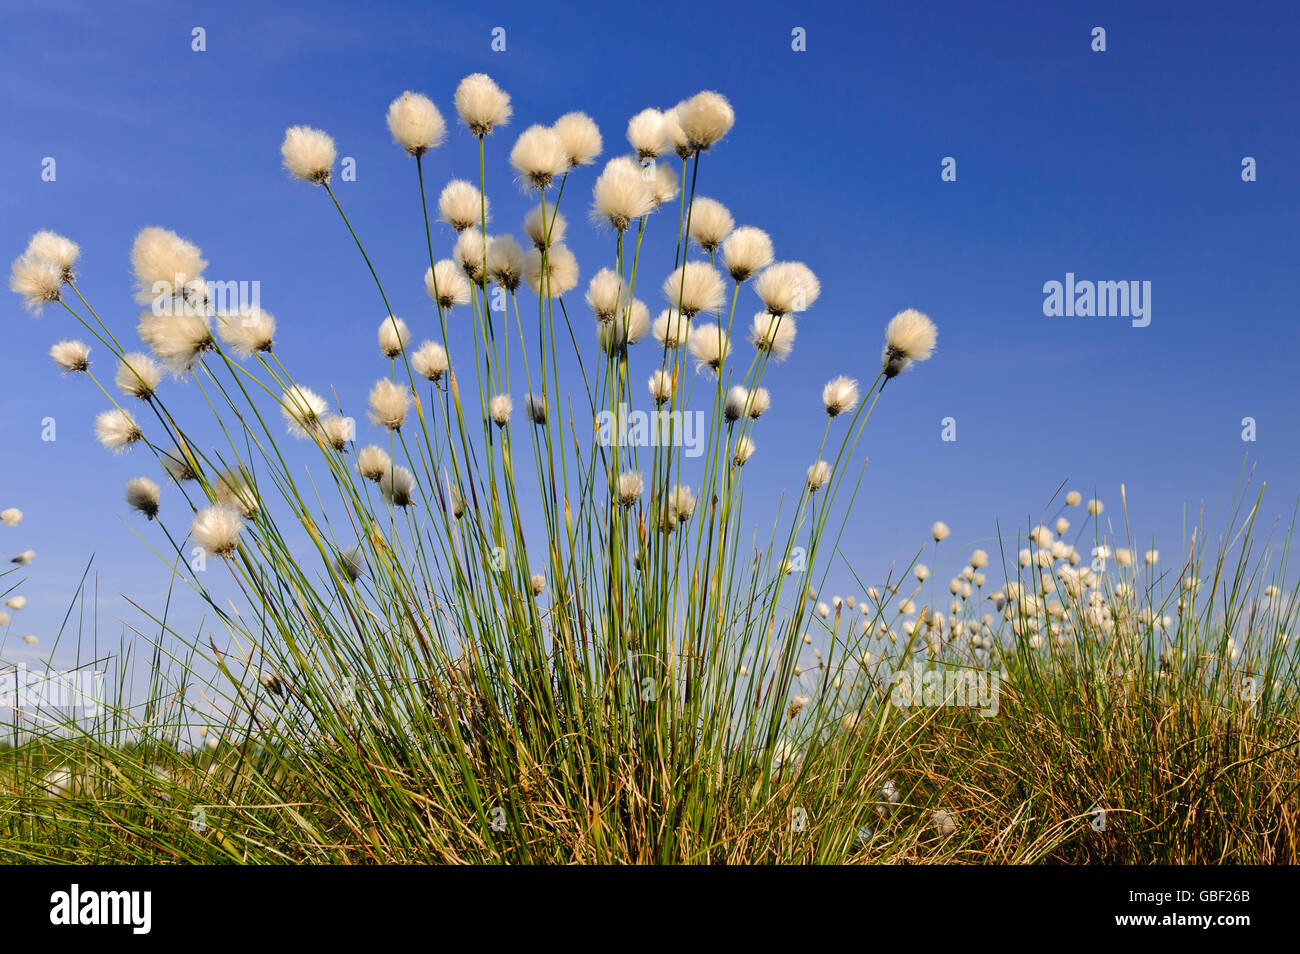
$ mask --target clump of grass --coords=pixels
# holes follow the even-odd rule
[[[142,474],[126,490],[174,586],[188,590],[211,614],[196,634],[180,633],[171,606],[149,607],[110,665],[113,691],[93,719],[21,710],[0,759],[0,849],[8,860],[126,862],[743,862],[1145,860],[1294,860],[1296,696],[1290,610],[1257,609],[1248,545],[1233,540],[1207,575],[1194,548],[1174,627],[1155,574],[1081,572],[1079,551],[1042,526],[983,613],[986,555],[975,555],[948,586],[949,613],[937,610],[935,575],[917,565],[912,593],[894,579],[860,597],[820,603],[807,581],[831,573],[861,475],[859,441],[888,383],[935,350],[934,323],[910,309],[889,322],[879,365],[835,377],[820,390],[825,417],[798,473],[791,512],[754,521],[744,510],[744,477],[759,449],[773,366],[793,348],[795,322],[820,296],[819,278],[801,261],[776,261],[769,237],[696,190],[722,157],[735,114],[717,92],[635,116],[627,133],[637,156],[612,158],[593,179],[591,217],[610,235],[609,257],[585,289],[594,335],[568,312],[582,287],[560,208],[603,141],[582,113],[524,131],[509,154],[532,203],[521,240],[488,234],[487,149],[513,115],[508,94],[478,73],[461,83],[454,101],[479,162],[479,182],[452,181],[438,200],[455,245],[439,260],[425,179],[447,130],[433,100],[408,91],[389,108],[389,130],[411,161],[423,211],[430,316],[398,319],[376,266],[331,186],[334,141],[319,129],[290,127],[281,152],[290,174],[318,189],[357,249],[383,312],[368,412],[376,436],[365,446],[329,387],[296,376],[270,313],[217,302],[198,246],[162,228],[145,229],[131,253],[145,312],[136,330],[152,356],[129,351],[76,285],[76,245],[42,233],[15,263],[12,285],[33,309],[57,307],[115,359],[117,397],[102,383],[81,342],[55,344],[54,363],[97,387],[109,403],[97,430],[108,450],[155,457],[162,486]],[[959,670],[999,684],[997,715],[898,697],[896,673]],[[592,428],[632,410],[652,411],[667,440],[593,440]],[[761,302],[745,350],[734,317],[746,283]],[[686,415],[699,415],[701,456],[682,452]],[[652,324],[645,289],[661,289],[667,309]],[[1245,701],[1238,689],[1247,670],[1262,688]],[[223,583],[190,562],[193,544]],[[189,385],[165,385],[155,360]],[[936,523],[934,556],[950,532]]]

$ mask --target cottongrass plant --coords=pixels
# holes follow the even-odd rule
[[[818,601],[812,581],[831,573],[863,471],[862,435],[888,382],[935,351],[935,324],[913,309],[889,321],[879,367],[846,367],[822,388],[822,430],[790,489],[791,511],[755,521],[744,509],[745,468],[758,456],[768,371],[794,348],[796,323],[821,294],[819,277],[801,261],[776,261],[770,236],[696,191],[701,179],[724,173],[734,110],[716,91],[635,115],[625,133],[633,154],[613,156],[582,185],[606,144],[591,118],[575,112],[497,145],[514,113],[508,93],[477,73],[456,88],[453,106],[478,155],[479,181],[452,180],[432,198],[426,174],[450,135],[433,99],[408,90],[388,107],[388,133],[411,161],[423,213],[430,317],[397,319],[374,262],[331,186],[335,142],[318,128],[289,127],[281,154],[289,175],[319,188],[376,289],[378,355],[367,407],[374,443],[364,443],[324,382],[300,380],[267,311],[219,314],[208,299],[201,249],[172,231],[147,227],[133,246],[143,352],[121,340],[76,287],[76,244],[41,232],[14,263],[11,286],[34,312],[53,308],[111,364],[116,393],[102,385],[82,339],[61,339],[50,351],[58,370],[84,376],[112,404],[94,420],[103,446],[158,468],[129,482],[125,497],[172,582],[207,603],[207,632],[182,635],[167,606],[143,608],[154,632],[145,686],[118,654],[114,697],[93,720],[15,723],[0,771],[0,852],[21,860],[621,862],[979,860],[1165,857],[1166,793],[1195,770],[1199,829],[1182,833],[1183,858],[1295,859],[1294,813],[1275,783],[1294,762],[1295,675],[1283,664],[1295,611],[1281,599],[1243,619],[1248,576],[1220,600],[1224,562],[1206,587],[1186,590],[1176,627],[1148,589],[1161,563],[1154,556],[1122,581],[1065,574],[1080,553],[1044,526],[1033,534],[1031,559],[992,592],[981,550],[939,591],[945,524],[934,524],[932,572],[904,574],[858,596]],[[1003,719],[894,705],[884,673],[917,663],[1003,675]],[[532,205],[517,240],[491,220],[485,151],[503,149]],[[656,412],[666,441],[593,439],[600,418],[627,408]],[[562,240],[584,210],[608,242],[608,257],[583,269]],[[1266,678],[1254,723],[1225,687],[1243,663]],[[1132,731],[1171,697],[1193,700],[1164,735]],[[1086,812],[1112,805],[1122,838],[1091,842]],[[703,456],[686,457],[677,431],[688,412],[703,421]],[[185,414],[187,389],[218,417],[220,441]],[[1046,752],[1071,761],[1071,778],[1025,774]],[[1091,732],[1104,720],[1106,746],[1069,746],[1063,725]],[[671,261],[651,260],[649,233],[676,249]],[[192,546],[217,573],[194,573]],[[1228,784],[1245,786],[1252,798],[1228,800]],[[1061,685],[1079,711],[1057,711]],[[595,334],[579,334],[585,305]],[[294,459],[310,455],[309,484]]]

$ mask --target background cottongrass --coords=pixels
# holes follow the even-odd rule
[[[29,709],[11,721],[0,764],[0,850],[8,860],[127,862],[1295,861],[1297,776],[1296,601],[1280,566],[1252,548],[1257,503],[1236,513],[1208,552],[1206,527],[1183,548],[1136,547],[1099,500],[1073,491],[1028,531],[953,555],[948,526],[937,520],[914,558],[884,581],[864,582],[837,560],[837,540],[855,519],[865,427],[894,378],[934,353],[938,331],[922,312],[906,310],[884,325],[881,358],[802,386],[813,437],[781,513],[753,517],[744,509],[744,472],[763,460],[762,413],[787,395],[764,386],[770,362],[788,356],[822,285],[807,263],[777,259],[768,234],[696,189],[724,170],[733,109],[717,91],[635,114],[625,132],[631,151],[587,172],[609,145],[584,113],[511,134],[512,100],[490,77],[475,73],[457,86],[451,101],[477,156],[479,181],[426,182],[451,135],[433,98],[407,90],[384,117],[425,211],[423,282],[431,313],[397,319],[360,235],[331,187],[336,144],[319,128],[290,126],[280,157],[308,200],[323,202],[358,251],[358,279],[375,283],[375,323],[357,339],[358,372],[369,384],[366,413],[350,417],[332,389],[275,347],[276,320],[266,311],[219,314],[209,300],[201,249],[166,228],[143,229],[131,250],[144,351],[123,342],[77,285],[75,242],[40,232],[14,262],[10,285],[32,311],[59,315],[53,371],[108,406],[94,419],[98,440],[142,466],[124,492],[173,589],[188,588],[211,610],[204,632],[179,633],[167,605],[142,607],[149,625],[102,660],[111,687],[101,711],[80,718]],[[600,443],[591,424],[623,406],[666,413],[699,412],[706,433],[698,460],[673,443]],[[892,685],[895,672],[966,673],[999,682],[996,717],[966,706],[902,704]],[[608,259],[583,266],[562,240],[585,217],[608,238]],[[525,190],[531,207],[514,239],[488,188]],[[20,562],[0,573],[5,635],[24,606]],[[517,182],[485,182],[486,149],[508,152]],[[664,234],[673,260],[652,259],[646,233]],[[84,579],[71,627],[95,613]],[[472,330],[473,348],[452,347],[450,322]],[[832,574],[857,592],[817,594]],[[307,475],[285,457],[312,454]],[[560,377],[562,349],[579,371]],[[8,534],[22,513],[2,511]],[[225,575],[233,600],[213,591]],[[289,540],[309,540],[309,561]]]

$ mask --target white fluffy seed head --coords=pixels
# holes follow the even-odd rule
[[[426,290],[430,298],[442,309],[449,309],[455,306],[467,304],[470,299],[470,283],[456,263],[448,258],[439,261],[432,267],[426,270],[425,279]]]
[[[438,204],[441,219],[458,232],[490,220],[490,203],[477,186],[466,180],[457,179],[449,182],[440,193]]]
[[[734,385],[727,392],[724,402],[724,417],[729,422],[734,422],[746,414],[750,396],[747,389],[739,385]]]
[[[295,437],[306,438],[317,426],[327,407],[326,401],[315,392],[305,387],[294,385],[284,391],[281,398],[281,411],[286,420],[289,433]]]
[[[448,369],[448,359],[445,349],[434,341],[426,341],[411,356],[411,363],[414,370],[422,376],[431,381],[439,381]]]
[[[623,280],[616,272],[609,268],[603,268],[593,276],[589,284],[585,299],[598,322],[605,323],[612,321],[625,305],[623,291]]]
[[[260,499],[253,476],[245,467],[240,466],[221,473],[213,485],[213,493],[217,503],[232,508],[247,519],[253,518],[258,512],[260,505]]]
[[[820,460],[808,468],[807,475],[807,483],[810,490],[815,491],[825,485],[829,478],[831,473],[831,467],[825,460]]]
[[[726,135],[734,124],[734,112],[728,100],[720,94],[712,91],[703,91],[676,106],[676,123],[692,152],[707,150]]]
[[[599,222],[608,222],[616,231],[623,231],[635,220],[650,213],[655,207],[653,191],[642,170],[633,162],[626,157],[616,157],[608,162],[593,186],[592,217]]]
[[[377,445],[364,446],[357,454],[357,470],[366,479],[378,482],[392,467],[391,459],[387,451]]]
[[[722,244],[734,227],[734,219],[723,204],[710,198],[696,197],[692,203],[690,209],[690,236],[706,251],[714,251]]]
[[[756,420],[770,408],[771,401],[770,392],[765,388],[759,387],[751,392],[749,403],[749,414],[751,418]]]
[[[735,281],[744,281],[773,263],[773,246],[770,238],[765,231],[751,226],[742,226],[730,232],[722,242],[723,257],[728,272]]]
[[[408,348],[411,338],[410,331],[405,321],[390,314],[380,322],[378,333],[378,343],[382,354],[391,359],[395,358]]]
[[[676,348],[688,339],[690,328],[689,320],[676,311],[669,309],[664,309],[654,321],[652,331],[655,339],[668,348]]]
[[[626,133],[627,140],[633,148],[639,160],[652,160],[663,154],[670,145],[665,138],[663,112],[654,108],[648,108],[633,116],[629,121]]]
[[[398,507],[408,507],[414,505],[415,480],[411,471],[401,466],[391,466],[384,471],[379,480],[379,490],[387,500]]]
[[[109,450],[115,453],[124,452],[143,437],[143,433],[129,412],[118,407],[101,412],[96,418],[94,427],[97,439]]]
[[[616,483],[616,495],[620,506],[630,507],[636,503],[643,491],[643,480],[640,474],[634,471],[627,471],[618,475]]]
[[[80,252],[79,246],[73,241],[50,230],[41,230],[34,234],[29,241],[25,254],[47,259],[53,262],[60,267],[63,281],[72,281],[75,277],[75,264]]]
[[[757,350],[770,352],[771,356],[778,360],[783,360],[791,353],[797,329],[793,315],[776,316],[766,311],[760,311],[754,315],[750,331],[750,339]]]
[[[655,405],[663,405],[672,399],[674,391],[674,381],[672,373],[662,369],[653,371],[648,383],[649,392]]]
[[[523,230],[533,243],[534,247],[539,249],[562,242],[567,226],[565,218],[552,204],[548,204],[545,208],[541,205],[535,206],[526,214],[523,224]]]
[[[34,314],[41,314],[46,304],[59,301],[63,282],[63,273],[59,265],[51,259],[32,254],[25,254],[13,260],[9,285],[10,289],[22,297],[26,308]]]
[[[164,469],[172,479],[178,483],[197,479],[199,464],[195,454],[184,441],[180,441],[169,450],[160,453],[160,461]]]
[[[372,422],[393,431],[400,430],[411,407],[412,399],[409,386],[400,385],[389,379],[384,378],[377,381],[371,390],[369,397],[369,417]]]
[[[336,157],[336,149],[334,141],[326,132],[307,126],[294,126],[287,129],[281,149],[284,166],[292,176],[319,185],[329,183],[332,165]]]
[[[242,357],[249,357],[258,352],[269,352],[273,351],[276,322],[273,315],[254,305],[241,307],[235,314],[218,316],[216,323],[218,335],[224,343]]]
[[[548,421],[548,406],[546,396],[539,394],[529,393],[525,399],[525,410],[528,417],[534,424],[543,425]]]
[[[598,325],[598,340],[603,351],[609,356],[620,355],[627,346],[637,343],[651,329],[648,308],[641,302],[635,299],[622,308],[613,320]]]
[[[161,367],[145,354],[135,352],[125,354],[121,357],[115,376],[115,383],[119,390],[128,395],[146,401],[153,397],[160,382],[163,374]]]
[[[752,456],[756,448],[752,439],[747,436],[741,436],[737,441],[733,453],[733,463],[737,466],[743,466]]]
[[[656,209],[665,203],[675,200],[680,192],[681,184],[678,176],[668,163],[656,163],[651,170],[651,174],[647,181],[651,194],[653,204]]]
[[[151,351],[171,372],[179,376],[191,369],[204,353],[214,348],[214,340],[206,311],[199,304],[183,299],[170,299],[167,307],[142,312],[137,327],[139,338],[150,346]]]
[[[348,443],[355,439],[355,427],[353,419],[339,415],[332,414],[322,417],[320,424],[321,433],[325,442],[337,450],[341,451],[345,450]]]
[[[170,230],[152,226],[143,229],[136,235],[131,252],[131,261],[136,280],[136,301],[143,304],[181,296],[186,288],[201,280],[202,274],[208,263],[203,259],[199,248]]]
[[[726,334],[719,325],[710,323],[702,326],[692,328],[688,340],[688,348],[700,367],[708,367],[717,374],[730,350],[730,345]]]
[[[851,410],[856,406],[859,400],[859,385],[857,381],[845,376],[838,376],[827,383],[824,387],[822,394],[823,403],[829,417],[834,417]]]
[[[6,508],[0,512],[0,522],[11,527],[19,525],[24,517],[22,511],[17,508]]]
[[[148,477],[135,477],[128,481],[125,493],[125,499],[129,506],[143,514],[149,519],[153,519],[159,511],[160,499],[160,486]]]
[[[1082,496],[1080,492],[1072,490],[1068,492],[1065,499],[1067,505],[1072,507],[1077,506],[1082,502]]]
[[[481,286],[485,283],[485,269],[488,247],[491,240],[477,228],[461,231],[453,250],[453,257],[469,280]]]
[[[242,515],[233,508],[223,505],[215,505],[198,511],[191,525],[191,533],[202,548],[213,556],[228,557],[236,552],[244,525]]]
[[[504,393],[493,396],[489,402],[489,416],[498,427],[504,427],[509,421],[513,408],[513,402],[509,395]]]
[[[64,371],[68,373],[86,371],[90,366],[90,348],[84,342],[77,340],[66,340],[58,342],[52,346],[49,353],[52,360]]]
[[[540,573],[534,573],[530,578],[530,590],[534,596],[539,596],[544,592],[546,585],[546,578],[544,574]]]
[[[713,266],[705,262],[688,262],[674,270],[664,282],[663,291],[671,306],[690,318],[703,311],[716,312],[721,308],[725,295],[723,279]]]
[[[755,280],[754,289],[770,313],[778,315],[788,315],[802,312],[810,308],[820,295],[820,283],[816,276],[803,262],[777,262],[764,269]]]
[[[942,521],[936,521],[931,528],[931,535],[936,542],[941,542],[949,536],[950,530],[948,526]]]
[[[480,72],[465,77],[458,86],[454,98],[455,106],[462,121],[475,136],[482,137],[490,134],[495,128],[506,124],[512,114],[509,95],[502,91],[490,77]]]
[[[524,274],[526,282],[533,291],[540,296],[551,298],[562,296],[576,287],[579,279],[579,269],[577,259],[564,244],[554,244],[546,253],[545,270],[543,266],[543,251],[535,248],[526,253]]]
[[[937,329],[929,317],[914,309],[906,309],[893,317],[886,328],[886,342],[882,357],[882,367],[887,378],[891,378],[905,370],[914,362],[927,360],[933,352],[937,341]]]
[[[600,153],[603,147],[602,137],[596,124],[586,113],[575,111],[561,116],[556,122],[554,128],[560,139],[570,168],[591,164]]]
[[[446,124],[435,104],[426,96],[406,90],[390,104],[387,115],[387,124],[395,143],[403,147],[409,156],[419,156],[443,143],[446,133]]]
[[[1088,501],[1087,508],[1087,512],[1093,516],[1099,516],[1104,510],[1104,503],[1098,499],[1094,498]]]
[[[680,521],[688,521],[692,516],[697,503],[697,500],[689,486],[679,485],[675,486],[670,496],[669,500],[674,516]]]
[[[488,250],[487,266],[489,278],[502,288],[509,292],[514,292],[522,282],[524,266],[524,252],[517,240],[512,235],[503,235],[492,238]]]
[[[548,187],[554,179],[569,169],[569,159],[560,135],[554,128],[536,124],[527,128],[518,138],[510,153],[510,162],[528,186],[535,189]]]

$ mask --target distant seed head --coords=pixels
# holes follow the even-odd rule
[[[197,479],[198,463],[193,451],[182,441],[169,450],[161,453],[161,462],[164,469],[175,482],[179,483]]]
[[[295,437],[306,438],[318,425],[321,417],[327,409],[326,401],[315,392],[305,387],[294,385],[284,391],[281,398],[281,410],[286,420],[289,433]]]
[[[467,278],[474,283],[481,286],[485,284],[485,268],[488,246],[492,240],[475,227],[461,232],[453,249],[453,256]]]
[[[273,315],[256,306],[245,306],[233,314],[219,316],[216,325],[218,335],[224,343],[242,357],[249,357],[258,352],[270,353],[273,349],[276,323]]]
[[[41,314],[46,304],[58,302],[60,298],[63,275],[62,269],[54,260],[27,252],[12,262],[9,288],[22,297],[26,308],[34,314]]]
[[[670,145],[666,142],[663,113],[659,109],[648,108],[631,117],[627,127],[626,136],[640,161],[652,160],[663,154]]]
[[[651,396],[656,405],[662,405],[669,402],[672,398],[674,391],[673,377],[671,373],[661,368],[652,373],[648,385]]]
[[[601,134],[595,122],[583,112],[575,111],[561,116],[556,122],[554,128],[560,139],[570,168],[591,164],[600,153],[603,146]]]
[[[554,244],[546,253],[545,269],[543,269],[543,252],[535,248],[526,253],[524,270],[525,280],[531,289],[541,297],[554,298],[562,296],[576,287],[579,277],[579,269],[577,259],[564,244]]]
[[[501,393],[492,397],[489,402],[489,415],[493,421],[500,428],[504,427],[509,421],[513,408],[512,400],[508,394]]]
[[[819,489],[826,484],[831,474],[831,467],[825,460],[819,460],[807,470],[807,483],[810,490],[815,491]]]
[[[820,295],[820,283],[813,272],[802,262],[777,262],[765,268],[755,280],[754,289],[770,313],[783,316],[802,312],[810,308]]]
[[[366,479],[377,482],[392,468],[391,458],[386,450],[374,444],[363,447],[358,453],[357,460],[357,471]]]
[[[654,321],[652,331],[655,339],[668,348],[676,348],[688,339],[690,332],[689,320],[676,311],[664,309]]]
[[[760,387],[750,392],[749,409],[749,414],[751,418],[756,420],[769,409],[771,401],[769,390],[765,388]]]
[[[767,233],[760,229],[750,226],[743,226],[730,232],[722,242],[723,258],[727,269],[733,280],[738,282],[746,280],[773,263],[773,249],[771,240]]]
[[[397,507],[408,507],[414,505],[415,480],[411,471],[401,466],[390,466],[381,476],[379,482],[379,488],[383,496]]]
[[[139,353],[127,353],[121,357],[115,376],[115,383],[119,390],[128,395],[146,401],[152,399],[162,378],[162,369],[149,356]]]
[[[390,315],[381,320],[378,330],[378,342],[382,354],[390,359],[394,359],[407,349],[411,339],[410,331],[407,325],[402,319]]]
[[[540,596],[544,591],[546,587],[546,578],[544,574],[540,573],[534,573],[530,578],[530,591],[535,596]]]
[[[717,374],[730,351],[730,345],[726,334],[719,325],[711,323],[692,328],[688,340],[688,348],[700,368],[707,367]]]
[[[136,302],[143,304],[183,296],[185,289],[202,280],[202,274],[208,263],[202,258],[199,248],[170,230],[151,226],[143,229],[136,235],[131,252],[131,261],[136,280]]]
[[[838,376],[827,383],[824,387],[822,394],[823,403],[829,417],[833,418],[854,408],[859,400],[859,385],[856,380],[843,376]]]
[[[588,286],[586,301],[598,322],[605,323],[612,321],[625,305],[623,291],[623,280],[616,272],[608,268],[603,268],[593,276]]]
[[[457,179],[449,182],[443,189],[439,197],[439,212],[442,220],[458,232],[490,220],[490,204],[477,186],[469,181]]]
[[[330,179],[332,165],[336,157],[336,148],[333,139],[323,131],[306,126],[294,126],[287,129],[281,148],[283,163],[292,176],[319,185],[327,184]]]
[[[522,282],[524,267],[524,252],[516,239],[509,235],[493,237],[489,245],[487,263],[489,277],[502,288],[513,293]]]
[[[115,453],[122,453],[143,438],[143,433],[130,413],[123,409],[113,408],[102,412],[95,418],[95,432],[97,438],[105,448]]]
[[[931,532],[933,539],[937,542],[941,542],[950,535],[950,529],[943,521],[936,521],[931,528]]]
[[[428,295],[443,309],[449,309],[455,306],[467,304],[470,299],[470,283],[456,263],[449,259],[443,259],[427,270],[425,276],[425,284]]]
[[[676,106],[675,112],[677,125],[692,151],[702,151],[708,149],[726,135],[734,124],[734,111],[726,98],[714,91],[703,91]]]
[[[544,209],[542,205],[534,207],[526,214],[523,224],[523,230],[533,243],[534,247],[540,249],[563,241],[567,225],[565,218],[553,205],[548,204]]]
[[[702,311],[716,312],[721,308],[725,294],[723,280],[715,268],[707,262],[688,262],[673,271],[663,284],[663,291],[671,306],[690,319]]]
[[[753,440],[747,436],[741,436],[736,443],[733,454],[733,463],[738,467],[743,466],[750,458],[756,449]]]
[[[630,507],[636,503],[643,491],[643,481],[641,475],[634,471],[625,471],[618,476],[616,484],[616,492],[619,504],[624,507]]]
[[[608,162],[594,184],[592,214],[597,221],[606,221],[617,231],[623,231],[635,220],[650,213],[654,207],[653,194],[646,177],[638,166],[626,157],[616,157]]]
[[[710,198],[696,197],[690,206],[690,237],[695,240],[704,251],[714,251],[722,244],[734,227],[734,219],[723,204]]]
[[[571,165],[560,134],[553,128],[536,124],[529,127],[520,135],[510,153],[510,162],[527,185],[535,189],[548,187],[555,177],[565,172]]]
[[[335,449],[341,451],[345,450],[348,443],[355,439],[353,419],[337,415],[327,415],[321,418],[320,427],[322,436],[326,442]]]
[[[201,547],[211,555],[222,557],[230,557],[236,552],[244,525],[242,515],[232,508],[222,505],[215,505],[198,511],[191,525],[191,532]]]
[[[448,369],[448,359],[445,349],[440,345],[431,341],[426,341],[411,356],[412,368],[419,374],[429,380],[435,382],[439,381]]]
[[[127,482],[125,498],[129,506],[141,513],[151,520],[156,516],[159,510],[160,492],[159,485],[147,477],[136,477]]]
[[[540,394],[529,393],[525,399],[525,411],[530,420],[537,425],[545,425],[548,419],[548,407],[546,397]]]
[[[1066,504],[1069,506],[1078,506],[1082,500],[1081,494],[1077,491],[1069,491],[1066,496]]]
[[[369,417],[372,422],[393,431],[400,430],[411,407],[412,399],[410,388],[406,385],[400,385],[386,377],[378,380],[372,388],[369,397]]]
[[[181,375],[190,370],[202,355],[215,346],[205,307],[183,299],[172,299],[166,309],[142,311],[137,327],[139,336],[150,348],[154,355],[174,374]]]
[[[796,320],[792,315],[777,316],[765,311],[760,311],[754,315],[750,331],[750,339],[757,351],[768,351],[775,360],[782,360],[791,354],[797,329]]]
[[[73,241],[50,230],[41,230],[34,234],[29,241],[25,254],[48,259],[58,265],[61,270],[63,282],[69,282],[75,279],[75,264],[80,252],[79,246]]]
[[[732,423],[746,415],[750,397],[749,391],[741,385],[733,385],[727,392],[724,403],[724,416],[727,422]]]
[[[1088,501],[1087,508],[1087,512],[1094,517],[1100,514],[1104,511],[1104,503],[1098,499],[1094,498]]]

